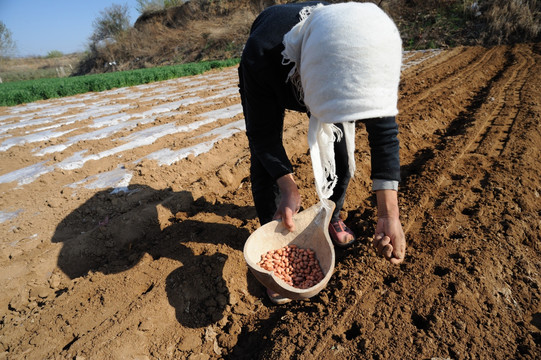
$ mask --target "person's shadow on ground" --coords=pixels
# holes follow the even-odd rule
[[[228,303],[230,294],[223,277],[223,268],[228,255],[216,251],[214,245],[226,244],[236,250],[241,251],[249,233],[246,229],[232,224],[201,221],[206,217],[196,215],[204,213],[239,219],[244,222],[256,217],[253,207],[240,207],[232,204],[212,203],[203,198],[194,200],[190,192],[174,192],[170,190],[158,190],[139,185],[130,188],[128,192],[112,194],[110,190],[99,192],[62,220],[55,230],[52,242],[64,244],[58,258],[58,267],[72,279],[94,272],[113,274],[127,270],[136,265],[146,252],[154,259],[165,257],[177,260],[183,265],[169,274],[166,280],[166,290],[169,302],[175,308],[177,320],[185,326],[195,328],[205,327],[221,319]],[[194,242],[202,244],[203,250],[197,255],[183,243]],[[205,246],[214,250],[205,251]]]

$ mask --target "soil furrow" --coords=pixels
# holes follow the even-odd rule
[[[455,104],[464,110],[456,115],[456,119],[442,119],[443,123],[448,125],[440,139],[436,139],[440,143],[432,144],[430,153],[421,152],[417,154],[416,159],[412,164],[416,169],[416,173],[421,175],[420,179],[416,177],[411,185],[408,177],[409,167],[406,165],[406,178],[404,182],[406,189],[406,198],[408,192],[420,186],[426,189],[421,198],[413,201],[414,207],[407,210],[408,217],[405,226],[406,233],[414,223],[426,204],[438,190],[445,178],[449,178],[448,172],[452,172],[457,160],[462,157],[484,127],[484,120],[475,119],[474,113],[487,101],[489,91],[494,82],[500,78],[508,67],[504,66],[498,72],[493,72],[491,77],[477,76],[478,81],[467,82],[468,86],[451,87],[462,91],[460,97],[455,90],[456,98],[465,98],[466,103]],[[468,72],[473,78],[479,68],[486,67],[485,62],[476,62],[475,71]],[[492,52],[490,55],[497,58],[503,49],[499,49],[499,53]],[[465,80],[462,73],[457,81],[461,83]],[[445,106],[444,99],[434,101]],[[451,83],[455,83],[455,79],[451,78],[445,81]],[[489,58],[488,53],[483,57],[484,61]],[[438,168],[438,172],[432,171]],[[440,94],[445,93],[440,90]],[[475,91],[473,95],[469,94]],[[421,165],[421,171],[418,170]],[[450,115],[454,112],[451,110]]]
[[[476,142],[476,148],[469,150],[473,153],[478,153],[490,156],[499,156],[504,150],[509,138],[511,130],[515,122],[520,110],[520,95],[525,84],[528,79],[529,70],[533,62],[533,58],[521,51],[513,51],[510,61],[512,64],[508,75],[504,85],[498,87],[499,91],[496,93],[492,93],[485,107],[492,103],[497,105],[491,112],[490,109],[483,109],[480,115],[485,116],[490,120],[484,132]]]
[[[481,71],[492,58],[498,55],[498,49],[492,49],[488,51],[467,52],[463,54],[458,53],[451,57],[448,55],[444,55],[444,61],[437,56],[431,61],[422,64],[421,66],[430,66],[430,70],[425,73],[422,69],[409,69],[403,76],[402,82],[406,84],[401,86],[401,92],[402,94],[400,110],[404,113],[410,113],[411,109],[424,101],[431,100],[436,94],[441,95],[442,90],[459,89],[464,82],[471,82],[472,76]],[[410,90],[410,81],[415,86],[415,90]]]

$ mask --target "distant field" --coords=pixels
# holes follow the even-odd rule
[[[11,106],[35,101],[79,94],[94,91],[102,91],[117,88],[137,85],[179,77],[200,74],[211,69],[231,66],[238,63],[238,59],[209,61],[146,69],[142,69],[64,78],[51,78],[12,82],[0,84],[0,90],[3,95],[0,99],[0,106]]]
[[[66,55],[53,57],[44,57],[40,56],[19,58],[9,58],[0,60],[0,78],[3,83],[11,82],[44,78],[53,78],[70,76],[77,66],[84,53],[74,53]]]

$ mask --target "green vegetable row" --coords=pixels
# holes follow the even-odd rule
[[[94,92],[142,84],[186,76],[196,75],[212,69],[232,66],[238,64],[238,59],[210,61],[136,70],[62,78],[39,79],[15,82],[0,83],[0,106],[11,106],[40,100],[74,95],[93,91]]]

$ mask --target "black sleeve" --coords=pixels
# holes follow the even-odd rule
[[[371,179],[393,180],[400,181],[400,166],[399,153],[398,126],[395,117],[376,118],[364,120],[368,134],[369,143],[371,152]]]
[[[244,47],[239,68],[239,85],[246,126],[246,131],[252,156],[256,156],[272,178],[276,179],[286,174],[293,172],[291,164],[282,143],[283,126],[285,109],[297,101],[289,85],[286,85],[287,75],[294,64],[282,65],[283,36],[300,20],[299,13],[304,6],[314,6],[320,2],[308,2],[304,3],[291,3],[271,6],[267,8],[257,17],[252,26],[250,35]]]
[[[246,126],[246,131],[252,156],[256,156],[273,179],[277,179],[282,176],[293,172],[292,166],[283,146],[282,139],[284,115],[285,110],[278,100],[275,91],[264,83],[258,83],[257,76],[255,76],[241,64],[239,68],[239,76],[241,97]]]

